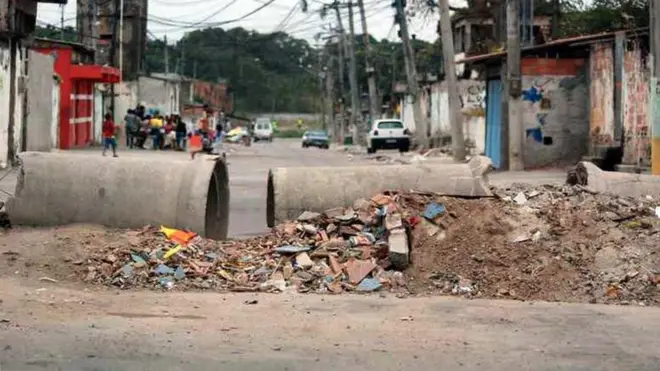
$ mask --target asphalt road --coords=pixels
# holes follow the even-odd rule
[[[446,298],[405,298],[351,295],[331,296],[288,294],[253,294],[90,292],[42,282],[20,283],[11,279],[0,279],[3,302],[0,307],[0,368],[4,371],[57,370],[270,370],[380,370],[490,370],[494,371],[599,370],[658,370],[660,355],[657,349],[660,328],[657,324],[660,308],[473,300]],[[257,300],[256,304],[246,304],[246,300]]]
[[[365,296],[351,295],[332,296],[285,294],[275,295],[195,293],[116,292],[37,281],[16,275],[0,279],[0,370],[317,370],[503,370],[657,370],[660,360],[657,345],[660,329],[656,324],[660,308],[473,300],[446,298],[397,298],[387,294]],[[281,166],[336,166],[360,163],[378,164],[358,156],[351,157],[339,152],[300,148],[298,141],[278,140],[231,152],[228,156],[232,191],[230,233],[235,237],[265,232],[266,175],[269,168]],[[514,182],[555,182],[563,180],[562,172],[543,171],[530,173],[500,173],[492,176],[492,182],[502,185]],[[168,152],[135,151],[120,153],[126,156],[153,156],[155,160],[187,155]],[[82,151],[80,155],[100,155],[91,151]],[[257,300],[256,304],[244,304],[249,300]]]

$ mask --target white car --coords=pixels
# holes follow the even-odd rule
[[[273,137],[273,126],[269,118],[258,118],[254,125],[254,129],[253,136],[256,141],[261,140],[272,141]]]
[[[374,122],[367,135],[368,153],[374,153],[379,149],[397,149],[401,152],[405,152],[409,151],[411,141],[409,131],[405,127],[403,121],[396,119],[381,119]]]

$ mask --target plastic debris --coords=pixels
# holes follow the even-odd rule
[[[381,288],[382,286],[378,279],[372,278],[364,278],[359,284],[356,289],[359,292],[370,292],[375,291]]]
[[[433,202],[429,204],[428,204],[424,212],[423,216],[427,219],[432,221],[434,220],[439,216],[440,216],[445,213],[446,210],[445,205]]]
[[[311,248],[307,246],[288,245],[284,245],[275,249],[276,252],[281,253],[288,253],[292,254],[309,251]]]
[[[182,250],[183,246],[181,245],[176,245],[176,246],[170,249],[163,255],[163,259],[167,260],[168,259],[177,253]]]

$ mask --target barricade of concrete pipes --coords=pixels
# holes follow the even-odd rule
[[[20,172],[14,197],[7,204],[9,217],[14,225],[53,226],[77,223],[93,223],[115,228],[138,228],[148,225],[160,225],[193,231],[205,237],[215,239],[225,239],[228,233],[229,215],[229,189],[228,172],[224,162],[211,158],[202,158],[192,161],[178,161],[156,162],[148,159],[125,157],[114,158],[96,157],[71,153],[37,153],[25,152],[20,157]]]
[[[587,185],[589,189],[601,193],[610,193],[622,197],[632,197],[636,198],[643,197],[650,195],[655,197],[660,196],[660,176],[656,176],[648,174],[638,174],[622,172],[615,172],[603,171],[594,164],[590,162],[581,162],[587,173]]]
[[[493,196],[486,175],[493,169],[491,160],[483,156],[475,156],[466,164],[437,164],[330,167],[306,167],[276,168],[269,171],[267,188],[267,224],[270,228],[283,221],[297,218],[304,211],[321,212],[331,208],[350,205],[359,198],[366,198],[387,190],[424,191],[453,196],[476,197]]]

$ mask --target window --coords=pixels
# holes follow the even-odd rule
[[[379,130],[380,129],[403,129],[404,127],[402,122],[398,121],[384,121],[386,122],[381,122],[377,124]]]

